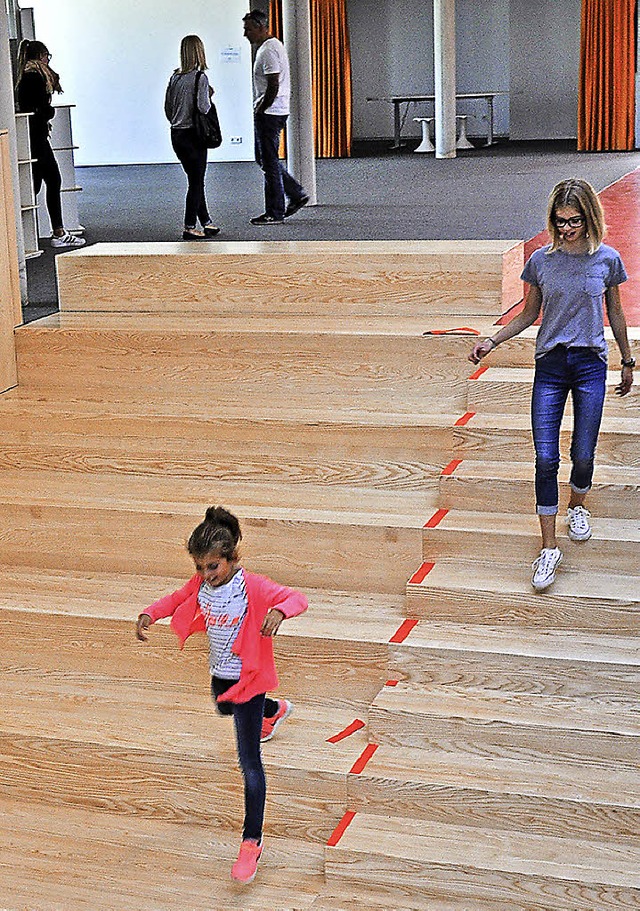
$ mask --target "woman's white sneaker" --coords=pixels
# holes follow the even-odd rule
[[[68,247],[80,247],[86,244],[86,240],[84,238],[77,236],[65,231],[65,234],[59,236],[53,235],[51,239],[51,246],[55,248]]]
[[[567,510],[567,515],[566,522],[568,526],[568,535],[571,540],[576,541],[586,541],[591,537],[592,531],[589,520],[590,516],[590,512],[583,506],[579,505],[573,508],[569,507]]]
[[[547,588],[555,581],[556,569],[562,561],[563,557],[562,553],[558,547],[553,548],[543,548],[539,556],[532,564],[533,573],[532,578],[532,585],[535,590],[543,590]]]

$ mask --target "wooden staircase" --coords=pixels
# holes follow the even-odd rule
[[[531,591],[527,567],[538,550],[526,413],[534,331],[500,347],[489,369],[469,381],[469,338],[421,333],[462,325],[486,333],[517,287],[522,247],[512,243],[361,244],[102,245],[57,257],[63,312],[17,331],[19,388],[0,396],[0,621],[2,632],[0,905],[8,911],[187,911],[340,911],[367,906],[375,911],[583,911],[640,908],[640,828],[638,616],[640,447],[637,393],[624,402],[609,396],[593,493],[594,539],[581,546],[569,543],[556,585],[544,595]],[[242,796],[229,719],[216,717],[209,699],[205,642],[190,640],[182,653],[164,622],[153,628],[148,647],[133,638],[133,620],[141,609],[192,571],[182,544],[208,504],[221,501],[242,517],[244,564],[307,591],[311,609],[283,627],[275,642],[282,692],[295,702],[295,714],[264,749],[268,785],[265,854],[255,883],[242,889],[228,877],[238,844]]]

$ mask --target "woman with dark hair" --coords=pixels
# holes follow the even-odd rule
[[[30,113],[29,126],[34,186],[36,196],[44,183],[46,187],[46,203],[53,234],[51,241],[52,247],[79,247],[85,244],[85,239],[74,235],[64,229],[61,202],[61,177],[59,168],[49,140],[50,122],[56,113],[51,103],[53,92],[62,93],[59,76],[50,66],[51,55],[45,45],[39,41],[22,40],[18,53],[18,75],[17,82],[18,104],[21,113]]]
[[[603,301],[621,357],[621,378],[615,392],[622,397],[631,390],[635,360],[632,356],[618,286],[628,278],[618,251],[603,243],[606,228],[603,208],[593,187],[585,180],[571,179],[557,183],[550,195],[547,208],[547,226],[552,242],[531,254],[521,278],[530,285],[523,311],[487,339],[476,344],[468,357],[475,365],[501,343],[516,336],[542,316],[536,342],[534,379],[531,406],[532,431],[536,456],[535,476],[536,510],[540,524],[543,549],[533,564],[532,586],[541,591],[551,586],[563,557],[556,536],[556,519],[559,503],[558,479],[560,426],[569,393],[573,404],[573,430],[571,448],[570,496],[566,519],[569,539],[584,543],[592,536],[589,512],[583,504],[592,484],[596,448],[604,403],[608,353],[604,333]]]
[[[207,66],[203,41],[196,35],[187,35],[182,40],[180,50],[180,67],[173,72],[166,91],[164,109],[171,126],[171,138],[172,146],[187,176],[188,184],[185,206],[183,240],[202,240],[212,238],[220,232],[220,228],[213,224],[208,212],[205,193],[205,177],[207,162],[207,148],[199,141],[194,124],[196,109],[205,115],[210,110],[213,91],[205,73]],[[196,228],[199,220],[203,230]]]

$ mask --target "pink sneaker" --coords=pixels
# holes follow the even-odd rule
[[[285,720],[291,713],[293,709],[292,703],[286,700],[278,700],[278,710],[275,715],[269,718],[263,717],[261,736],[261,742],[266,742],[272,738],[281,722]]]
[[[239,882],[247,884],[252,882],[256,875],[258,862],[260,858],[263,848],[262,843],[258,844],[254,840],[248,839],[244,839],[241,844],[237,861],[233,865],[231,873],[232,878]]]

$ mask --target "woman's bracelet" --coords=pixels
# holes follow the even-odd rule
[[[492,350],[498,346],[494,339],[491,337],[487,337],[485,341],[487,341],[491,343],[492,349],[490,350]]]

